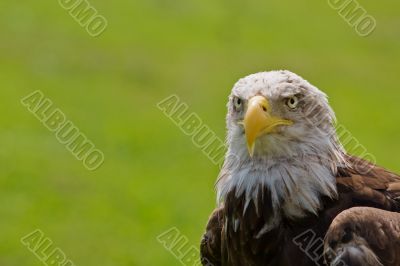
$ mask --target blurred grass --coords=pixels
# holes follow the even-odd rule
[[[400,129],[398,106],[400,95],[398,84],[400,49],[400,19],[397,13],[400,3],[393,1],[359,1],[378,22],[377,30],[368,38],[360,38],[325,1],[315,0],[298,1],[210,1],[145,0],[110,2],[91,0],[91,4],[108,19],[109,26],[103,35],[93,39],[54,1],[4,1],[0,3],[0,60],[1,101],[0,108],[0,163],[2,171],[0,178],[0,265],[41,265],[37,258],[21,245],[20,238],[39,227],[78,265],[178,265],[177,261],[155,240],[157,235],[176,225],[192,244],[197,246],[209,214],[215,205],[213,185],[219,170],[154,105],[171,94],[178,94],[222,139],[224,135],[224,121],[226,100],[234,81],[249,73],[274,69],[289,69],[303,76],[328,93],[339,120],[377,159],[379,164],[399,172]],[[37,89],[41,90],[106,154],[105,164],[95,172],[89,172],[19,103],[22,97]]]

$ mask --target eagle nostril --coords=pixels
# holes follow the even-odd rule
[[[265,112],[267,112],[267,107],[263,105],[261,105],[262,110]]]

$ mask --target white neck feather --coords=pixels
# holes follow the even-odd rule
[[[291,145],[286,142],[290,154],[280,154],[274,153],[268,157],[263,150],[251,158],[247,154],[247,150],[239,147],[245,147],[242,143],[232,142],[239,146],[229,148],[225,163],[218,180],[217,184],[218,202],[222,204],[228,193],[235,190],[237,197],[245,196],[246,202],[244,212],[252,199],[256,205],[260,196],[257,192],[268,190],[271,196],[273,211],[277,217],[272,220],[279,221],[282,215],[288,218],[304,217],[308,213],[317,214],[321,207],[321,195],[333,198],[337,197],[336,180],[337,167],[346,165],[341,145],[337,145],[335,138],[330,141],[304,144],[299,142]],[[281,142],[268,139],[268,144],[262,143],[262,147],[270,150],[283,150],[276,146]]]

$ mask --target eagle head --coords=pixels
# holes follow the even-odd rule
[[[236,197],[245,196],[247,203],[254,199],[256,203],[261,191],[268,191],[271,195],[272,204],[276,211],[283,209],[285,214],[289,217],[304,216],[307,212],[316,213],[320,207],[320,196],[336,197],[335,171],[340,165],[345,163],[344,151],[335,132],[335,115],[328,102],[326,94],[321,91],[299,76],[289,71],[272,71],[254,74],[239,80],[234,87],[229,98],[227,120],[227,139],[228,151],[217,183],[218,197],[221,203],[229,192],[235,191]]]

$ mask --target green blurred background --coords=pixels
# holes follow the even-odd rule
[[[362,39],[324,0],[291,1],[287,0],[200,0],[180,1],[174,0],[101,1],[89,1],[109,22],[107,30],[97,38],[90,37],[57,1],[0,1],[0,79],[1,85],[0,130],[0,266],[43,265],[40,261],[20,243],[20,238],[39,227],[77,265],[179,265],[178,261],[157,242],[156,236],[172,227],[177,227],[188,239],[190,244],[197,246],[209,214],[215,206],[214,183],[219,170],[156,106],[157,102],[175,93],[214,130],[220,138],[224,138],[224,120],[227,97],[233,84],[241,77],[254,72],[276,69],[288,69],[301,75],[328,93],[339,120],[377,159],[378,163],[396,171],[400,171],[398,154],[400,147],[399,89],[398,85],[400,50],[400,2],[363,0],[359,1],[378,22],[377,30],[370,36]],[[106,160],[101,168],[93,172],[87,171],[19,101],[22,97],[40,88],[105,154]]]

